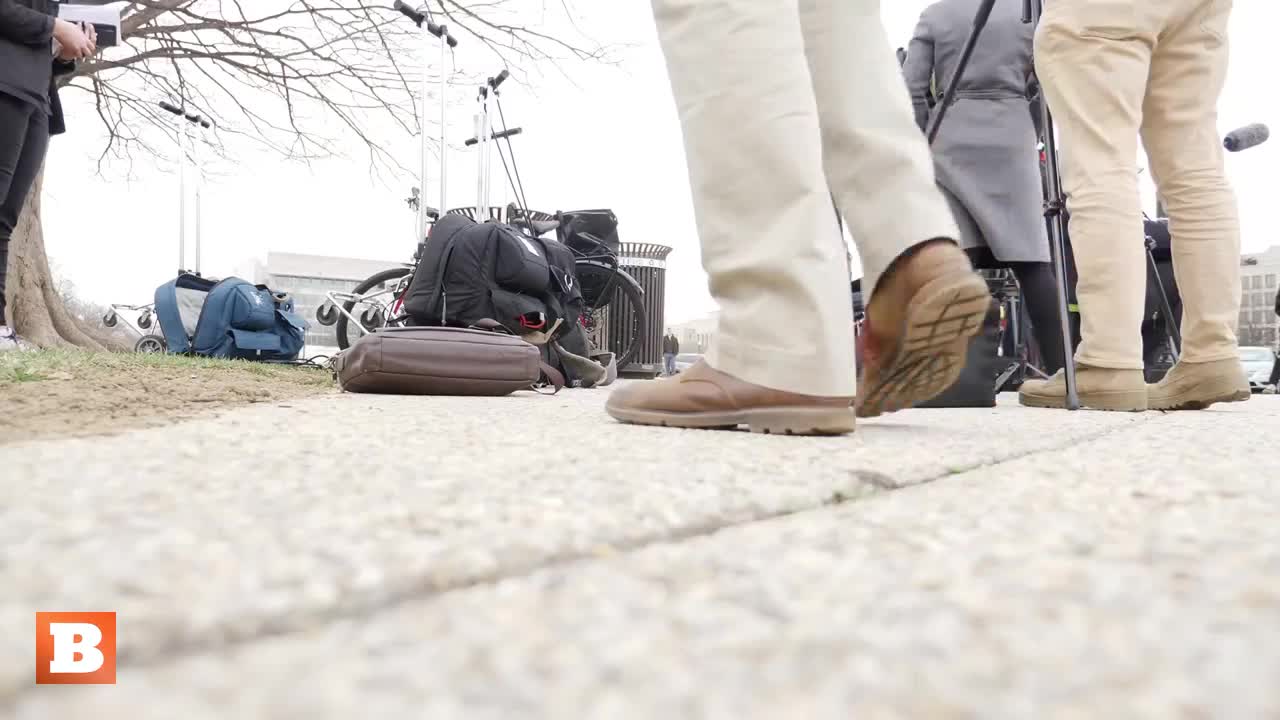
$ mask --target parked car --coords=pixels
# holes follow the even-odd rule
[[[681,353],[676,355],[675,360],[675,370],[677,374],[686,370],[702,359],[703,355],[698,353]]]
[[[1249,379],[1251,390],[1256,393],[1262,391],[1267,385],[1276,357],[1275,352],[1269,348],[1257,346],[1244,346],[1239,348],[1239,357],[1245,369],[1246,375]]]

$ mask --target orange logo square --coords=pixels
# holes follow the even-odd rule
[[[116,684],[116,612],[36,612],[36,684]]]

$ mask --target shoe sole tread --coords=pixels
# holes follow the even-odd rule
[[[949,274],[924,285],[910,300],[899,330],[899,342],[873,386],[859,393],[857,412],[858,417],[873,417],[907,408],[935,397],[957,381],[965,365],[970,338],[980,331],[992,300],[985,282],[975,273]]]

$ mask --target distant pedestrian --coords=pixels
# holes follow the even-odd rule
[[[671,330],[667,330],[666,334],[663,339],[664,370],[666,375],[670,376],[675,374],[675,360],[679,352],[680,347],[678,338],[673,334]]]
[[[1276,392],[1280,392],[1280,341],[1275,348],[1276,354],[1276,358],[1273,363],[1273,367],[1269,379],[1269,384],[1276,388]],[[1277,316],[1280,316],[1280,290],[1278,290],[1276,295],[1274,311]]]

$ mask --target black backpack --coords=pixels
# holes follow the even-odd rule
[[[585,304],[577,281],[573,252],[556,239],[532,237],[509,225],[494,221],[480,223],[460,214],[445,214],[434,225],[420,252],[420,261],[405,297],[405,311],[416,326],[471,327],[484,320],[492,320],[540,348],[545,363],[563,372],[569,385],[597,385],[604,378],[604,367],[597,378],[594,368],[566,361],[562,356],[595,357],[580,321]]]

